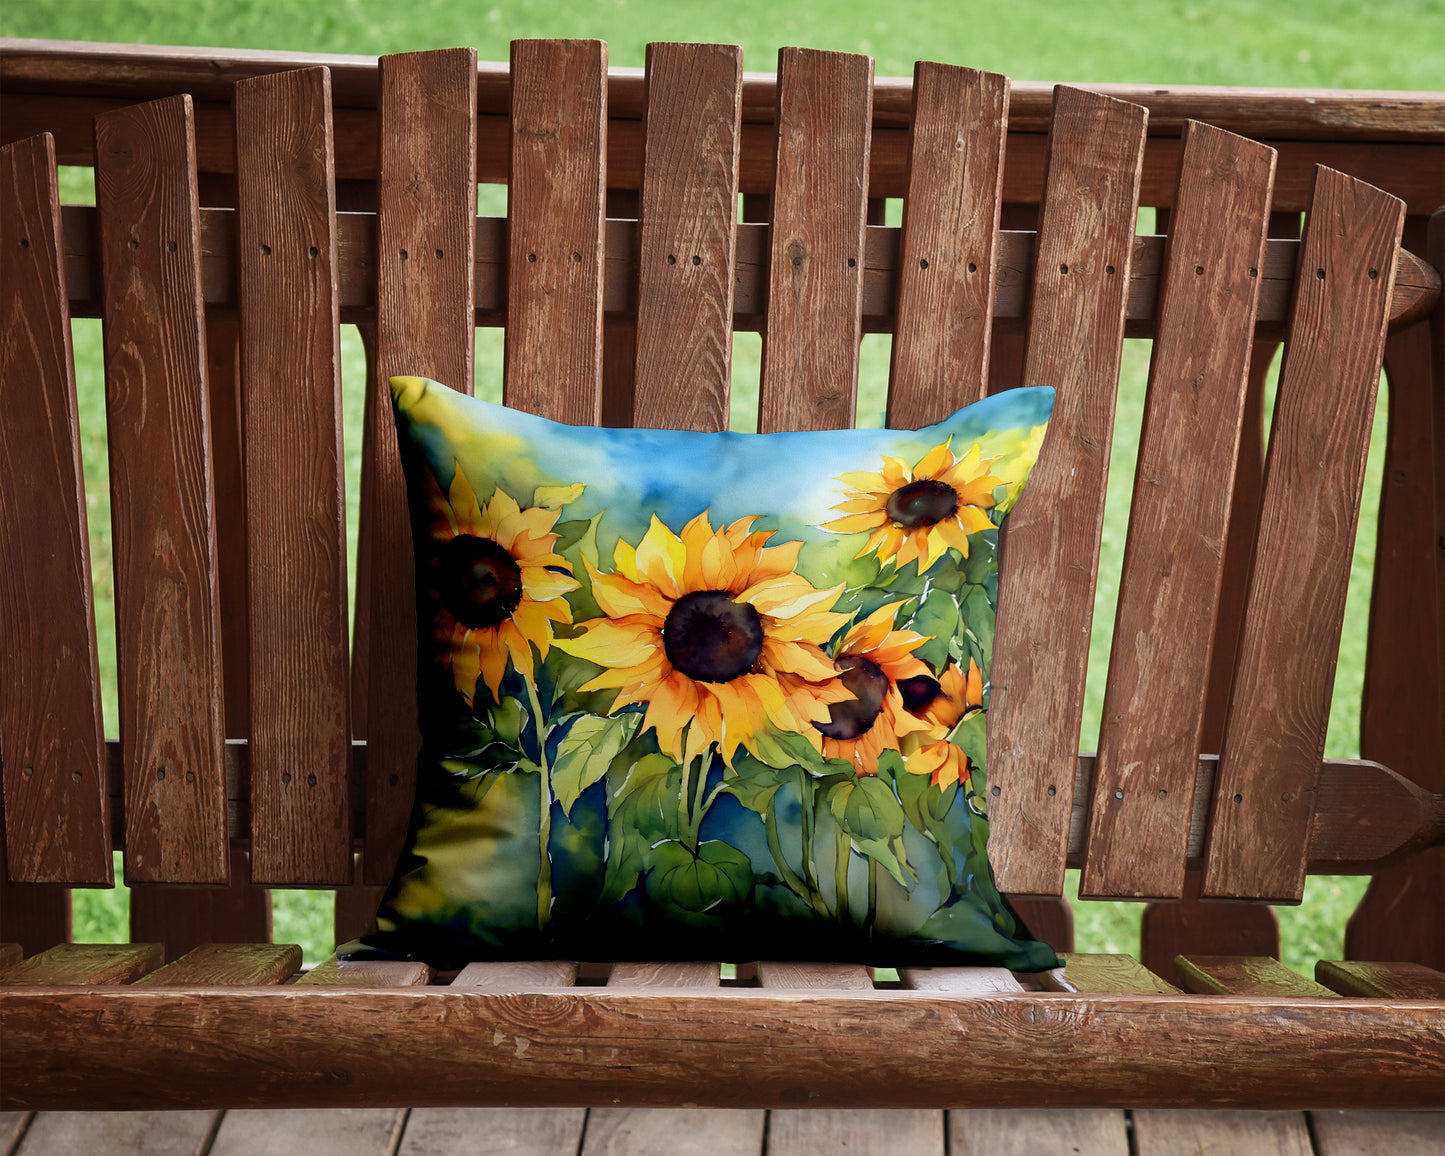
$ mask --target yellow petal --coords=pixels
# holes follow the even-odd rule
[[[949,447],[949,443],[945,442],[931,450],[918,463],[913,470],[914,479],[925,478],[935,478],[954,464],[954,459]]]
[[[675,599],[685,592],[683,582],[686,565],[686,549],[680,539],[653,514],[650,527],[637,547],[636,566],[641,575],[664,593]]]
[[[576,638],[555,640],[554,645],[565,652],[606,667],[631,667],[641,665],[663,651],[660,633],[655,628],[639,624],[603,619],[595,619],[586,624],[586,633]]]

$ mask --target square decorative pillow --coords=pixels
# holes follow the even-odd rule
[[[997,534],[1037,458],[1054,391],[1021,388],[984,400],[920,431],[857,430],[749,435],[568,427],[480,401],[418,377],[391,379],[414,530],[420,628],[419,709],[424,742],[409,841],[379,912],[378,931],[342,954],[420,958],[444,969],[483,959],[823,959],[884,965],[985,964],[1030,971],[1059,965],[1053,950],[1029,937],[997,892],[986,855],[985,725],[997,594]]]

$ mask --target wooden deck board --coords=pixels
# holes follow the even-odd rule
[[[235,1110],[227,1112],[206,1156],[393,1156],[398,1136],[405,1125],[407,1113],[400,1108],[349,1109]]]
[[[204,1156],[210,1146],[220,1111],[148,1111],[76,1112],[37,1112],[16,1152],[16,1156],[172,1156]]]

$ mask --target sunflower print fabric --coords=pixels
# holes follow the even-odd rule
[[[1052,950],[1028,937],[996,890],[987,859],[986,723],[997,589],[997,536],[1038,454],[1053,398],[1051,389],[1013,389],[920,431],[855,430],[766,436],[566,427],[464,396],[421,378],[391,379],[411,505],[420,620],[419,717],[424,740],[409,842],[378,914],[378,931],[342,954],[420,958],[445,969],[484,959],[834,959],[885,966],[980,963],[1030,971],[1059,965]]]

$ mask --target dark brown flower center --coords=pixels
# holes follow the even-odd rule
[[[889,680],[878,664],[862,656],[844,655],[837,660],[843,686],[856,696],[854,700],[830,704],[830,717],[827,724],[813,724],[826,737],[838,740],[854,740],[867,733],[873,726],[880,712],[888,690]]]
[[[439,593],[442,603],[458,622],[469,628],[476,629],[496,626],[508,619],[520,603],[524,592],[520,568],[507,551],[494,540],[461,534],[442,546],[439,558]]]
[[[898,685],[906,710],[916,715],[926,710],[938,698],[943,694],[939,680],[927,675],[921,675],[899,680]]]
[[[751,604],[736,601],[726,591],[695,591],[679,598],[668,614],[662,631],[666,656],[674,668],[693,679],[706,682],[727,682],[749,672],[761,654],[764,634],[759,614]]]
[[[907,484],[892,492],[887,499],[886,512],[893,522],[907,529],[932,526],[954,515],[958,508],[958,496],[953,487],[937,479],[922,479]]]

